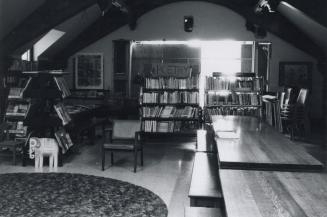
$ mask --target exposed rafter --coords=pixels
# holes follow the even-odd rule
[[[305,1],[295,0],[283,0],[286,2],[295,7],[307,15],[314,20],[327,28],[327,1],[325,0],[309,0]]]
[[[0,49],[4,55],[9,55],[13,52],[18,48],[29,42],[45,33],[66,20],[96,3],[96,0],[58,0],[54,1],[50,0],[47,0],[36,10],[30,15],[19,25],[9,34],[1,41],[0,45]]]
[[[261,15],[259,16],[254,13],[254,7],[258,1],[254,0],[245,1],[237,0],[232,0],[228,1],[222,0],[205,0],[205,1],[224,6],[238,13],[247,20],[263,27],[268,31],[276,35],[300,49],[319,59],[323,58],[323,52],[321,48],[314,43],[294,25],[288,21],[288,20],[276,13],[267,16]],[[66,60],[70,56],[82,49],[130,22],[124,18],[124,14],[116,10],[111,10],[103,17],[99,18],[91,27],[86,30],[69,45],[68,47],[58,54],[56,59]],[[135,18],[131,18],[136,21],[136,18],[141,16],[147,12],[169,3],[179,2],[182,0],[140,0],[131,2],[128,7],[133,8]]]

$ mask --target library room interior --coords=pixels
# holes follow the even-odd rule
[[[326,217],[327,209],[327,78],[327,4],[325,0],[307,1],[285,0],[212,0],[208,1],[124,0],[0,0],[0,216],[9,217],[27,216],[54,217],[64,216],[185,217]]]

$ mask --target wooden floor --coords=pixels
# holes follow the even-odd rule
[[[257,120],[259,119],[253,117],[229,116],[215,116],[213,119],[213,127],[216,133],[219,134],[218,132],[231,131],[231,136],[227,135],[226,137],[234,137],[232,138],[220,138],[216,135],[216,140],[220,165],[221,169],[251,169],[287,171],[314,171],[323,169],[323,164],[321,163],[305,151],[303,147],[297,145],[289,139],[268,125]]]
[[[276,172],[268,171],[233,170],[220,170],[221,185],[224,197],[226,212],[228,217],[289,217],[322,217],[327,216],[327,174],[321,173]]]

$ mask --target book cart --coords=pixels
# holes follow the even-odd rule
[[[71,119],[62,102],[64,98],[71,95],[63,76],[68,73],[59,71],[28,71],[23,73],[24,75],[29,77],[25,86],[21,94],[24,99],[28,99],[30,103],[29,111],[24,124],[27,126],[28,130],[33,132],[33,136],[41,137],[56,138],[59,146],[59,166],[62,166],[62,154],[64,153],[73,145],[69,135],[66,133],[64,128],[70,123]]]

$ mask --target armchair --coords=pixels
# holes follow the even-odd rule
[[[105,131],[104,141],[101,147],[102,163],[102,170],[104,170],[105,164],[105,152],[110,150],[111,156],[111,165],[115,164],[114,163],[114,152],[124,151],[133,152],[134,158],[134,172],[136,172],[137,164],[137,155],[140,151],[141,161],[141,166],[143,166],[143,147],[141,139],[140,130],[141,124],[139,120],[113,120],[112,129]]]

